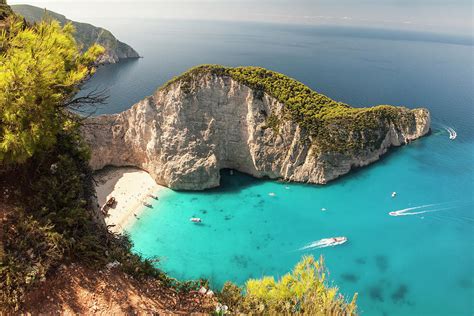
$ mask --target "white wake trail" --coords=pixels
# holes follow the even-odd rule
[[[445,204],[446,203],[443,203],[439,204],[433,204],[426,206],[420,206],[418,207],[405,209],[392,212],[389,213],[389,215],[394,216],[409,216],[422,214],[427,213],[437,212],[456,208],[455,206],[442,208],[425,210],[414,212],[407,212],[410,210],[425,208],[429,206],[433,206]]]
[[[424,213],[428,211],[412,212],[408,212],[414,210],[421,209],[438,205],[440,204],[426,204],[428,205],[424,205],[413,207],[407,208],[390,212],[389,213],[390,216],[397,216],[414,215]]]
[[[348,238],[344,237],[337,237],[333,238],[326,238],[312,242],[299,249],[300,250],[306,250],[323,248],[330,247],[342,244],[346,242]]]
[[[444,126],[444,128],[449,134],[449,139],[453,140],[456,139],[457,135],[457,133],[453,128],[446,126]]]

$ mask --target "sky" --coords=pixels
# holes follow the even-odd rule
[[[397,29],[466,35],[473,36],[473,0],[467,0],[238,0],[103,0],[8,0],[8,4],[29,4],[46,8],[65,15],[70,19],[97,24],[104,18],[158,18],[251,21],[304,24],[352,26]]]

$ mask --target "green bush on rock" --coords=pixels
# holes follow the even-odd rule
[[[265,315],[337,315],[356,315],[356,293],[350,303],[346,302],[343,296],[339,294],[337,289],[326,286],[326,271],[322,256],[318,262],[312,257],[304,257],[296,266],[292,272],[285,275],[277,281],[272,277],[265,277],[261,279],[254,279],[248,280],[243,290],[234,284],[229,282],[225,284],[219,296],[221,302],[229,307],[232,313],[239,313]]]

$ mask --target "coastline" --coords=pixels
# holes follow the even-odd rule
[[[152,194],[155,195],[165,187],[156,184],[152,177],[145,171],[131,167],[108,167],[97,172],[94,176],[97,182],[95,187],[98,201],[101,208],[113,196],[117,203],[112,207],[108,208],[107,216],[105,217],[105,221],[108,226],[110,231],[117,233],[124,233],[140,216],[147,208],[143,203],[146,202],[150,203],[154,200],[148,195]]]

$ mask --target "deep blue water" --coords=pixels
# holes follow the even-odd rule
[[[474,311],[474,143],[473,41],[430,34],[373,31],[361,29],[324,28],[261,24],[197,22],[188,21],[108,20],[103,24],[146,58],[101,68],[88,85],[109,88],[110,105],[101,109],[99,113],[111,113],[123,110],[152,92],[161,84],[190,67],[201,63],[217,63],[231,66],[258,65],[287,74],[334,99],[358,106],[388,104],[430,108],[433,119],[432,134],[405,147],[394,150],[382,160],[325,186],[289,184],[254,179],[242,174],[230,175],[224,170],[222,188],[201,193],[162,191],[160,200],[130,230],[136,251],[148,256],[162,257],[160,267],[179,279],[207,277],[217,289],[228,279],[242,284],[247,278],[285,274],[305,254],[324,255],[332,280],[347,295],[358,291],[360,311],[367,315],[472,315]],[[349,241],[338,247],[303,251],[297,250],[312,241],[332,236],[347,236]],[[411,211],[436,211],[408,216],[389,217],[388,212],[425,205],[431,205]],[[188,220],[192,216],[202,217],[205,225],[191,225]],[[459,136],[451,141],[445,127],[452,127]],[[393,200],[390,195],[393,190],[399,193]]]

